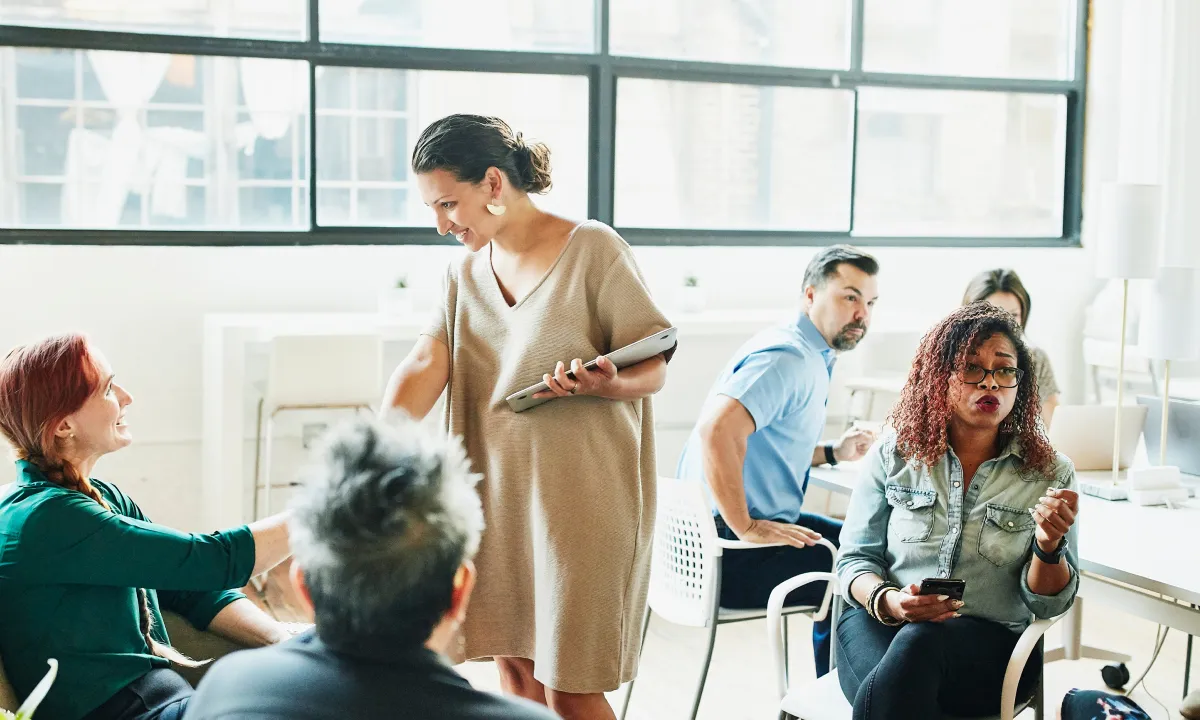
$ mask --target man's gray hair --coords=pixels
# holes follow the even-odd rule
[[[813,287],[819,290],[824,288],[829,278],[835,276],[841,264],[849,264],[872,276],[877,275],[879,271],[878,261],[872,256],[855,247],[843,244],[824,247],[814,255],[806,269],[802,283],[802,290]]]
[[[447,438],[407,419],[386,423],[377,420],[357,419],[330,431],[303,477],[304,488],[296,500],[290,526],[291,547],[302,569],[315,610],[318,631],[324,641],[344,644],[368,640],[423,644],[450,606],[454,578],[461,564],[476,553],[483,528],[482,504],[475,487],[480,477],[472,473],[462,445],[456,438]]]

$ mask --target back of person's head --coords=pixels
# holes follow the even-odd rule
[[[828,280],[837,274],[839,267],[843,264],[848,264],[871,276],[879,274],[879,262],[872,256],[855,247],[842,244],[822,248],[811,259],[804,274],[802,289],[807,290],[810,286],[819,290],[825,286]]]
[[[482,505],[475,487],[480,477],[472,473],[460,443],[406,419],[390,425],[377,420],[359,419],[338,427],[327,436],[304,476],[304,488],[294,506],[290,539],[315,615],[318,634],[328,643],[344,646],[365,642],[413,646],[424,644],[450,608],[460,567],[475,554],[483,527]]]
[[[489,167],[495,167],[506,175],[512,187],[526,193],[545,193],[551,186],[550,149],[543,143],[527,144],[521,132],[516,132],[501,118],[468,114],[456,114],[439,119],[425,128],[418,139],[412,155],[412,170],[419,175],[441,170],[452,173],[458,181],[477,184],[483,181]]]
[[[971,279],[964,294],[962,305],[968,305],[975,302],[986,301],[996,293],[1008,293],[1015,297],[1017,302],[1020,306],[1021,312],[1019,323],[1023,329],[1027,326],[1031,310],[1031,299],[1029,294],[1016,271],[1008,268],[998,268],[979,273]]]

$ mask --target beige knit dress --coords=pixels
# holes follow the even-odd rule
[[[647,588],[655,508],[656,474],[651,400],[620,402],[591,397],[557,398],[522,413],[513,413],[504,398],[539,381],[558,361],[589,360],[671,326],[650,297],[628,245],[608,226],[591,220],[576,227],[557,261],[528,295],[509,307],[492,271],[490,245],[451,266],[446,277],[444,305],[426,332],[449,347],[451,366],[444,417],[447,431],[462,437],[474,469],[484,476],[480,486],[486,525],[476,563],[479,577],[464,627],[465,647],[456,661],[502,656],[533,659],[536,678],[552,689],[576,694],[612,691],[636,675]]]

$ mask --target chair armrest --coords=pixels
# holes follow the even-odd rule
[[[738,550],[757,549],[783,546],[785,543],[759,543],[736,540],[727,540],[717,537],[713,544],[718,548],[725,550]]]
[[[782,635],[782,608],[787,595],[796,589],[815,582],[827,582],[831,591],[836,591],[837,576],[830,572],[810,572],[793,577],[781,583],[772,590],[768,600],[766,622],[769,648],[771,653],[779,698],[783,699],[787,695],[788,681]],[[832,593],[827,591],[822,610],[826,610]]]
[[[1052,618],[1035,620],[1021,635],[1010,657],[1003,681],[1001,703],[1001,720],[1013,720],[1018,685],[1031,654],[1048,630],[1066,615],[1064,614]]]
[[[183,617],[169,611],[162,611],[164,622],[174,648],[195,660],[218,660],[226,655],[246,647],[212,632],[197,630]],[[207,663],[199,668],[172,667],[195,687],[213,663]]]
[[[786,543],[760,543],[735,540],[727,540],[718,537],[714,541],[715,547],[727,550],[736,550],[757,549],[782,546]],[[816,544],[828,548],[836,559],[837,549],[831,542],[822,537]]]

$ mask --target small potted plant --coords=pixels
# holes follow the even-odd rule
[[[379,314],[390,317],[397,317],[410,315],[413,311],[413,303],[406,276],[400,275],[395,280],[393,286],[381,290],[379,296]]]
[[[686,274],[683,279],[683,285],[680,289],[677,302],[680,310],[687,313],[695,313],[704,310],[704,298],[702,289],[700,288],[698,278],[693,274]]]

